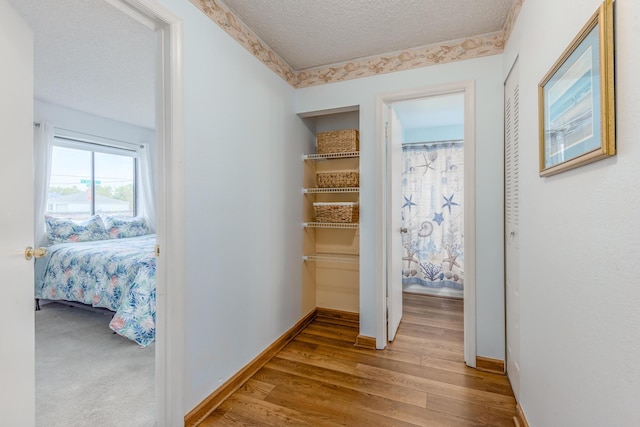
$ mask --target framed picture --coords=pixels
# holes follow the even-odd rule
[[[548,176],[574,168],[615,154],[614,68],[613,9],[613,0],[605,0],[540,83],[538,88],[539,102],[540,176]]]

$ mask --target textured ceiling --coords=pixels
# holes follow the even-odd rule
[[[155,128],[155,35],[151,30],[126,15],[103,0],[10,0],[34,31],[34,90],[36,99],[109,118],[149,128]]]
[[[296,70],[330,64],[504,30],[510,7],[519,0],[233,0],[222,1],[274,51]],[[35,56],[35,99],[150,128],[154,128],[155,118],[154,106],[155,38],[153,32],[116,9],[104,0],[10,0],[34,30]],[[197,0],[206,3],[214,0]]]
[[[223,0],[224,4],[290,65],[297,70],[351,60],[389,52],[498,31],[502,30],[514,0],[283,0],[276,1],[236,0]]]

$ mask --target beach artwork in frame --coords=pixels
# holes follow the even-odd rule
[[[540,176],[549,176],[616,154],[615,137],[613,33],[613,0],[605,0],[540,83],[538,88],[539,100]]]

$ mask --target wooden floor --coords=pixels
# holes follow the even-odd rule
[[[321,318],[315,320],[262,369],[203,422],[201,426],[478,426],[514,426],[512,418],[515,414],[515,402],[507,377],[483,372],[466,367],[463,361],[463,314],[462,301],[421,295],[405,294],[403,319],[396,338],[384,351],[366,350],[353,347],[358,331],[356,325],[345,321]]]

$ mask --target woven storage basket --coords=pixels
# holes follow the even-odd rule
[[[322,171],[316,173],[316,180],[318,188],[334,188],[357,187],[359,186],[359,172],[351,170],[346,170],[342,171]]]
[[[355,152],[359,150],[359,132],[355,129],[344,129],[346,130],[341,130],[326,132],[321,132],[317,134],[317,154],[325,154],[347,152]]]
[[[354,202],[314,202],[313,204],[317,222],[328,223],[354,223],[359,221],[359,205]]]

